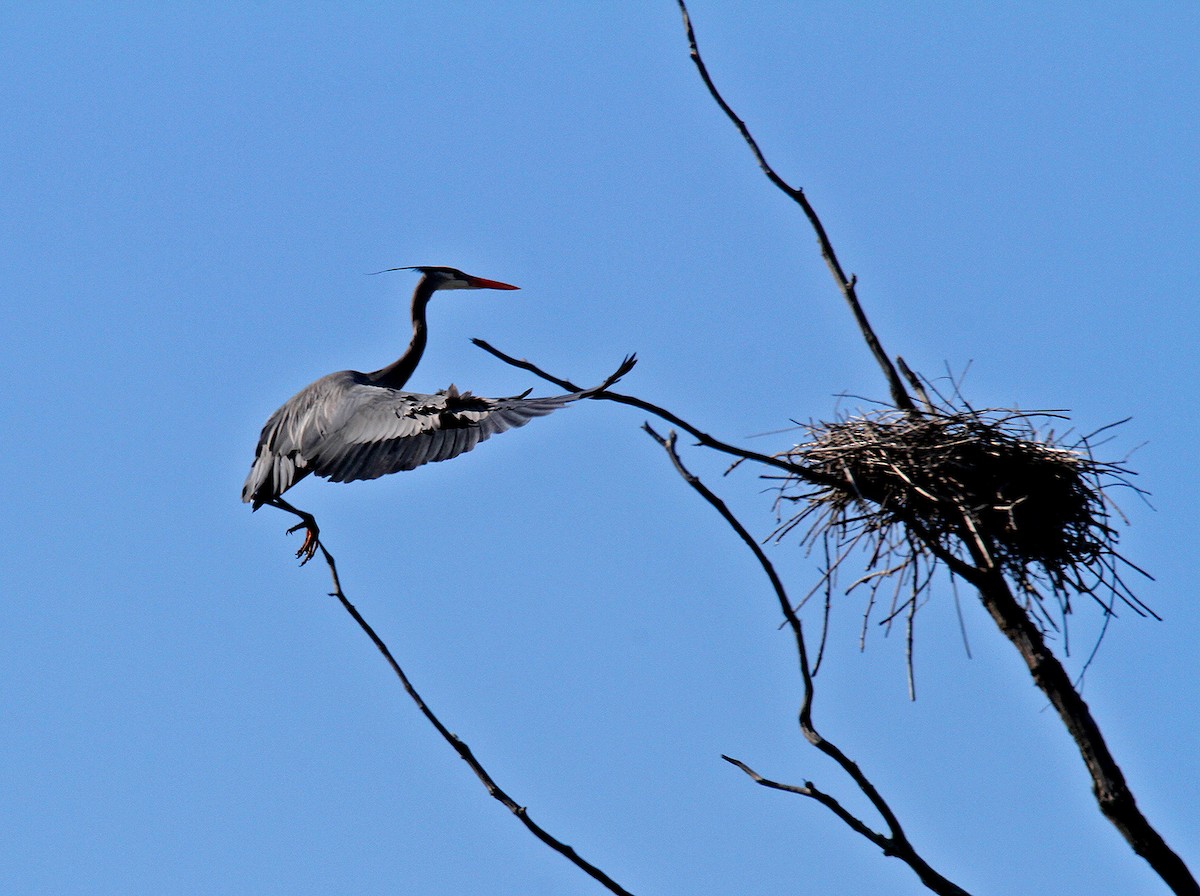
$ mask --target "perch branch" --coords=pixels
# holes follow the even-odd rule
[[[619,896],[633,896],[599,868],[581,858],[574,848],[551,835],[530,817],[525,806],[520,805],[497,784],[464,741],[446,728],[415,688],[384,642],[348,599],[342,590],[334,558],[319,540],[318,546],[329,567],[334,590],[329,595],[337,599],[380,652],[416,706],[442,737],[466,763],[482,783],[489,794],[519,819],[534,836],[598,882],[610,892]]]
[[[806,782],[804,786],[786,785],[763,778],[740,761],[722,756],[764,786],[809,797],[825,806],[853,830],[880,848],[885,855],[897,857],[910,867],[927,888],[942,896],[970,896],[967,892],[934,870],[913,847],[891,807],[855,762],[818,732],[812,720],[814,685],[801,622],[773,565],[758,543],[722,500],[685,467],[676,449],[676,438],[673,430],[665,438],[645,423],[643,429],[663,447],[676,470],[687,483],[717,511],[738,536],[751,550],[770,582],[782,611],[794,635],[803,685],[803,699],[799,714],[799,724],[806,739],[821,752],[835,761],[868,799],[887,825],[889,835],[876,832],[842,806],[837,800]]]

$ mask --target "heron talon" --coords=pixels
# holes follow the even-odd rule
[[[311,531],[306,534],[306,538],[304,543],[296,553],[296,557],[301,560],[300,566],[304,565],[308,562],[313,559],[319,546],[319,541]]]
[[[319,531],[315,525],[306,522],[302,522],[286,530],[288,535],[301,529],[305,530],[305,540],[295,555],[297,559],[301,559],[301,567],[314,558],[319,546]]]

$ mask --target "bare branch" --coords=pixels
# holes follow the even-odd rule
[[[702,431],[665,408],[633,396],[610,391],[605,389],[588,397],[598,400],[605,400],[634,407],[652,414],[685,431],[696,439],[698,444],[744,460],[750,460],[785,471],[814,484],[835,485],[839,480],[813,473],[782,458],[749,451],[721,441]],[[525,359],[518,359],[501,351],[482,339],[474,338],[472,343],[509,365],[532,373],[568,391],[582,391],[576,384],[547,372],[535,364]]]
[[[893,847],[891,838],[872,829],[843,807],[837,800],[817,789],[812,783],[807,781],[802,785],[792,785],[766,778],[741,761],[726,755],[722,754],[723,759],[743,771],[756,783],[767,788],[809,797],[826,806],[850,828],[879,847],[886,854],[891,854]]]
[[[994,570],[977,570],[971,582],[978,590],[984,605],[1001,631],[1019,651],[1034,681],[1055,708],[1079,750],[1092,781],[1092,789],[1102,814],[1115,826],[1137,854],[1143,857],[1174,893],[1184,896],[1200,896],[1200,886],[1185,863],[1169,846],[1141,811],[1087,704],[1073,685],[1065,669],[1046,645],[1042,634],[1019,605],[1003,576]],[[975,560],[982,565],[984,557]]]
[[[823,225],[803,190],[792,186],[780,177],[768,162],[745,124],[732,109],[717,89],[700,54],[689,14],[684,0],[677,0],[682,15],[690,50],[690,56],[710,94],[738,131],[751,150],[760,168],[772,183],[800,206],[816,234],[822,255],[854,317],[865,340],[886,378],[895,406],[903,410],[916,413],[916,408],[888,355],[882,347],[857,297],[856,291],[857,279],[855,275],[847,277]]]
[[[1200,886],[1187,868],[1140,812],[1088,709],[1059,662],[1046,647],[1039,627],[1013,596],[1002,566],[997,566],[996,542],[980,529],[969,506],[960,502],[947,516],[949,528],[971,561],[956,556],[958,552],[931,532],[927,521],[905,510],[891,512],[933,556],[979,590],[982,601],[996,623],[1022,655],[1036,683],[1050,699],[1076,743],[1091,776],[1101,811],[1176,893],[1200,896]],[[884,352],[856,297],[856,276],[846,276],[822,224],[802,190],[792,187],[773,170],[747,127],[718,91],[700,54],[685,0],[678,0],[692,59],[712,98],[737,129],[769,181],[800,206],[817,235],[821,253],[888,382],[895,407],[913,417],[919,414],[888,355]],[[1071,580],[1064,576],[1054,582],[1066,614],[1066,586],[1078,587],[1083,593],[1093,593],[1086,582]],[[1116,570],[1116,559],[1101,557],[1098,562],[1110,571],[1113,595],[1124,595],[1125,589]],[[933,407],[920,381],[901,359],[900,368],[929,410]],[[908,639],[911,646],[912,611],[916,609],[919,570],[914,567]],[[1016,574],[1018,587],[1029,587],[1028,577],[1019,569]],[[1127,602],[1137,610],[1145,606],[1134,597]]]
[[[907,364],[901,356],[897,356],[896,361],[901,373],[908,382],[924,406],[926,412],[933,412],[935,407],[919,377]]]
[[[483,784],[489,794],[519,819],[534,836],[598,882],[610,892],[622,896],[633,896],[601,870],[578,855],[574,848],[551,835],[528,815],[526,807],[520,805],[496,783],[465,742],[449,731],[416,690],[384,642],[347,598],[342,589],[334,559],[322,542],[318,542],[318,546],[329,567],[334,590],[329,595],[336,598],[378,649],[416,706],[442,737],[466,763]]]
[[[879,847],[884,853],[901,859],[913,870],[928,889],[943,896],[969,896],[967,892],[935,871],[919,854],[908,839],[891,807],[855,762],[817,731],[812,720],[814,686],[801,622],[794,611],[787,593],[772,564],[758,543],[722,500],[684,466],[677,452],[675,433],[671,431],[665,439],[646,423],[643,428],[664,448],[675,468],[688,484],[716,510],[752,552],[770,581],[781,609],[794,634],[803,684],[803,699],[799,714],[800,727],[807,740],[823,753],[833,759],[854,782],[884,820],[890,835],[879,834],[847,810],[837,801],[808,782],[802,787],[781,784],[761,777],[739,761],[722,757],[740,768],[762,785],[810,797],[824,805],[850,827]]]

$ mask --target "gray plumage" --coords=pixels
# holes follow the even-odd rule
[[[427,344],[426,306],[438,290],[482,289],[515,290],[515,286],[469,275],[451,267],[390,268],[422,272],[412,298],[412,336],[406,351],[393,363],[373,372],[343,371],[324,376],[294,395],[269,418],[260,435],[254,462],[242,489],[242,500],[256,509],[269,504],[298,516],[302,523],[287,531],[306,530],[306,539],[297,554],[306,563],[320,546],[314,517],[283,500],[282,494],[310,473],[338,482],[370,479],[457,457],[497,433],[522,425],[579,399],[590,397],[612,385],[637,362],[631,355],[606,382],[592,389],[556,396],[528,398],[527,394],[505,398],[482,398],[452,387],[430,395],[402,390],[420,361]]]
[[[410,470],[427,463],[448,460],[473,449],[494,434],[509,430],[595,393],[598,389],[548,397],[483,398],[451,387],[433,394],[413,393],[373,384],[365,373],[344,371],[324,376],[295,395],[272,415],[262,430],[254,463],[242,491],[242,500],[257,507],[280,495],[309,473],[337,482],[374,479],[386,474]]]

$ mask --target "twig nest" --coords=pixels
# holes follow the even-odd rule
[[[1046,589],[1058,597],[1062,614],[1070,611],[1070,593],[1116,594],[1140,612],[1148,609],[1128,592],[1117,573],[1116,533],[1110,513],[1117,509],[1105,496],[1106,486],[1129,485],[1124,467],[1095,460],[1086,436],[1067,444],[1036,427],[1064,419],[1060,413],[942,408],[917,414],[890,409],[809,426],[808,439],[784,455],[828,484],[815,487],[797,477],[787,479],[779,490],[782,501],[802,503],[802,509],[779,527],[780,537],[806,521],[805,542],[831,538],[840,547],[865,538],[872,568],[909,568],[913,605],[930,580],[929,571],[938,561],[932,546],[971,562],[980,547],[1020,590],[1040,605]],[[1111,612],[1112,598],[1103,604]]]

